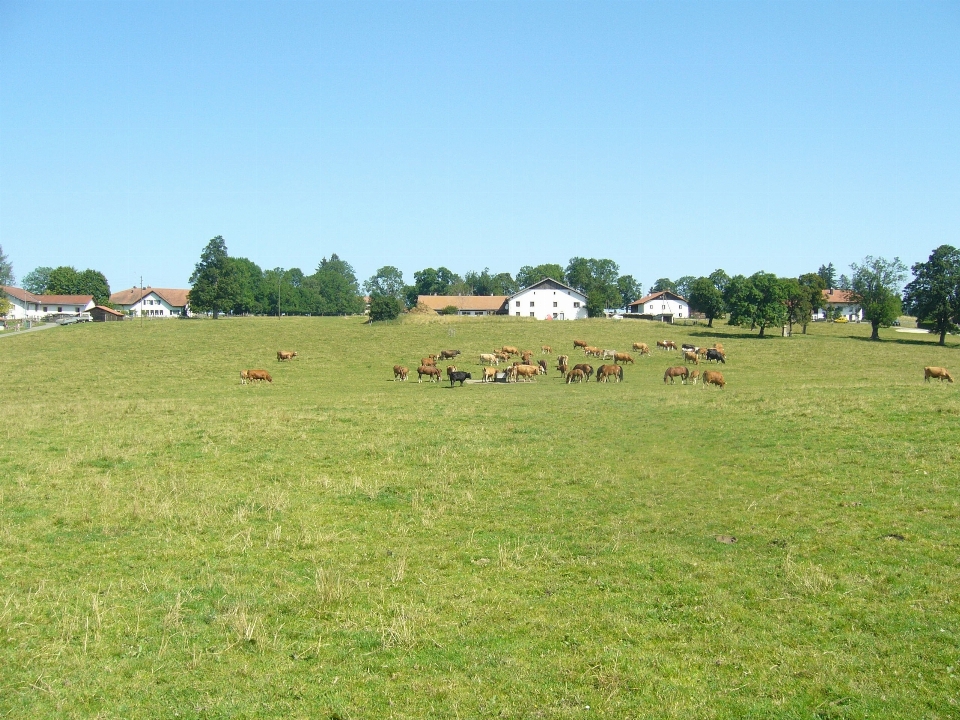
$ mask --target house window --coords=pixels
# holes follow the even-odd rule
[[[516,301],[516,307],[520,307],[520,301]]]
[[[678,317],[682,318],[683,317],[683,313],[682,312],[678,312]]]
[[[553,302],[553,307],[558,307],[558,303],[557,302]]]
[[[46,306],[43,307],[43,312],[47,312],[48,311],[48,307]]]
[[[75,311],[79,313],[81,310],[81,308],[76,306]]]
[[[667,304],[663,304],[661,308],[665,310],[667,306],[665,305]]]
[[[648,311],[651,312],[652,312],[654,308],[653,304],[649,304],[648,307]]]
[[[573,304],[574,309],[575,308],[579,308],[580,307],[580,303],[577,301],[576,300]]]
[[[516,312],[516,316],[518,317],[522,314],[519,312],[520,311]]]
[[[58,307],[57,310],[58,313],[62,313],[63,312],[63,308],[62,307]]]
[[[535,302],[534,301],[530,301],[530,307],[534,307],[535,306]]]
[[[557,313],[553,313],[552,316],[553,319],[557,319],[558,315]]]
[[[535,317],[535,312],[530,312],[530,317]]]

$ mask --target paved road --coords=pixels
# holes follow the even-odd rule
[[[12,324],[8,322],[8,330],[6,331],[0,332],[0,339],[8,337],[14,337],[26,333],[50,329],[59,326],[55,323],[35,324],[29,330],[25,328],[18,332],[15,329],[15,323]]]

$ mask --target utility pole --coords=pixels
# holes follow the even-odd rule
[[[139,304],[140,326],[142,330],[143,327],[143,300],[144,294],[143,279],[141,274],[140,279],[140,284],[141,294]]]

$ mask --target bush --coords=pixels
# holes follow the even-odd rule
[[[371,298],[370,311],[370,319],[372,322],[395,319],[399,316],[401,309],[401,303],[396,297],[381,295],[376,295]]]
[[[446,315],[455,315],[458,313],[458,309],[456,306],[450,305],[442,308],[441,314]]]

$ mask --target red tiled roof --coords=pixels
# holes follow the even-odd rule
[[[852,295],[849,291],[837,289],[830,290],[826,289],[822,291],[825,299],[828,303],[843,304],[856,304],[856,300],[853,299]]]
[[[439,311],[449,306],[454,306],[459,310],[482,311],[496,311],[501,309],[508,298],[507,296],[450,296],[428,295],[418,295],[418,303],[422,303],[434,310]]]
[[[183,307],[187,305],[187,297],[190,290],[184,289],[172,289],[147,287],[142,289],[138,287],[128,289],[111,294],[110,298],[110,302],[117,305],[133,305],[140,301],[141,297],[145,297],[151,293],[154,293],[173,307]]]
[[[670,295],[680,300],[686,302],[686,299],[676,293],[669,291],[660,291],[646,295],[640,299],[629,304],[632,305],[642,304],[655,299],[659,298],[664,295]]]
[[[44,304],[62,304],[60,305],[78,304],[85,305],[94,299],[92,295],[36,295],[20,288],[9,286],[0,286],[5,293],[22,301]]]

